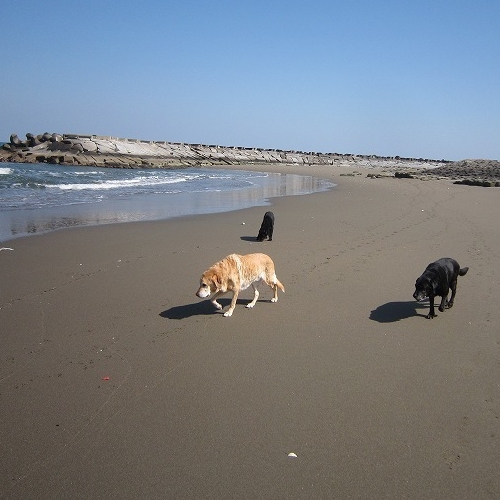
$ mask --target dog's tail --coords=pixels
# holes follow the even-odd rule
[[[469,269],[468,267],[464,267],[459,270],[459,276],[463,276],[466,275]]]
[[[279,289],[281,289],[283,293],[285,293],[285,289],[281,282],[276,278],[276,285],[277,285]]]

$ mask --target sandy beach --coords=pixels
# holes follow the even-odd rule
[[[70,229],[10,241],[0,253],[0,414],[1,420],[0,499],[341,499],[495,499],[500,497],[500,307],[499,190],[453,184],[451,180],[367,178],[368,170],[343,168],[280,165],[267,168],[330,179],[338,185],[329,192],[273,199],[271,206],[168,220]],[[231,253],[269,253],[286,291],[274,305],[271,291],[262,285],[260,299],[252,311],[244,307],[253,294],[243,291],[232,317],[227,319],[206,300],[195,297],[201,273],[217,260]],[[455,307],[427,320],[428,304],[413,301],[414,282],[430,262],[449,255],[470,271],[459,280]],[[265,210],[274,211],[276,223],[273,242],[254,242]],[[230,295],[220,301],[228,307]]]

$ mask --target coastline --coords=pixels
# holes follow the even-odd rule
[[[332,191],[272,199],[270,209],[277,215],[273,242],[253,242],[264,213],[263,207],[159,221],[76,228],[14,240],[13,251],[0,252],[0,320],[4,331],[0,378],[2,431],[1,484],[3,498],[53,498],[55,491],[62,497],[111,498],[163,497],[180,498],[496,498],[500,493],[497,469],[500,448],[499,335],[500,313],[496,304],[500,289],[498,211],[498,191],[454,184],[450,181],[366,177],[374,170],[348,167],[280,165],[270,171],[318,176],[338,184]],[[243,291],[232,318],[224,318],[206,301],[194,297],[201,272],[228,253],[268,252],[286,291],[275,305],[269,302],[270,292],[261,286],[261,298],[252,311],[243,307],[250,294]],[[448,255],[471,270],[459,281],[455,307],[426,321],[426,306],[412,300],[414,282],[428,263]],[[245,169],[262,170],[262,165],[246,165]],[[227,307],[229,295],[220,300]]]
[[[198,168],[170,170],[149,169],[140,171],[124,172],[118,169],[99,169],[100,173],[91,170],[92,177],[86,178],[85,168],[53,167],[40,164],[26,167],[28,174],[23,178],[24,164],[7,163],[9,174],[14,170],[20,172],[13,181],[5,182],[0,188],[7,195],[0,202],[0,243],[28,235],[40,234],[71,227],[99,225],[134,221],[157,220],[200,214],[217,213],[255,206],[267,206],[269,198],[306,194],[331,188],[330,183],[309,175],[287,174],[283,175],[271,172],[251,172],[238,169]],[[2,188],[18,182],[21,177],[23,183],[36,182],[41,188],[32,193],[27,190],[12,188],[14,194],[8,195],[9,188]],[[51,181],[56,177],[57,194],[52,195],[54,185]],[[67,173],[69,181],[62,178]],[[31,168],[38,169],[33,174]]]

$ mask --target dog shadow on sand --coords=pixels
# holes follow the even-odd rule
[[[380,323],[391,323],[417,316],[425,317],[429,307],[427,303],[419,303],[415,301],[390,302],[379,306],[371,312],[369,318]],[[172,307],[163,311],[159,314],[162,318],[179,320],[194,316],[199,316],[221,314],[231,302],[231,298],[220,298],[219,301],[223,307],[223,311],[218,311],[209,300],[204,300],[197,302]],[[239,299],[238,304],[251,302],[244,299]]]
[[[162,311],[159,315],[164,318],[171,319],[175,319],[179,320],[194,316],[212,315],[220,313],[209,300],[204,300],[197,302],[173,307]],[[223,311],[231,303],[231,298],[223,299],[218,299],[218,301],[223,307]],[[240,303],[239,299],[237,303]]]
[[[423,303],[419,303],[415,301],[400,301],[398,302],[391,302],[378,306],[375,310],[371,311],[369,318],[380,323],[391,323],[410,318],[410,317],[419,316],[425,317],[427,315],[423,312],[429,308],[428,304]]]

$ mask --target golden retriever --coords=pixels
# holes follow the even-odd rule
[[[285,292],[283,285],[276,277],[274,263],[268,255],[261,253],[254,253],[245,255],[231,254],[215,264],[202,274],[200,281],[200,286],[196,294],[199,298],[205,298],[214,293],[211,301],[217,309],[221,310],[222,306],[216,299],[227,292],[231,291],[233,295],[229,309],[224,313],[224,317],[230,317],[233,313],[237,300],[240,291],[252,286],[254,290],[254,299],[245,306],[249,308],[253,308],[259,297],[258,285],[263,282],[270,286],[275,293],[270,302],[278,302],[278,288]]]

